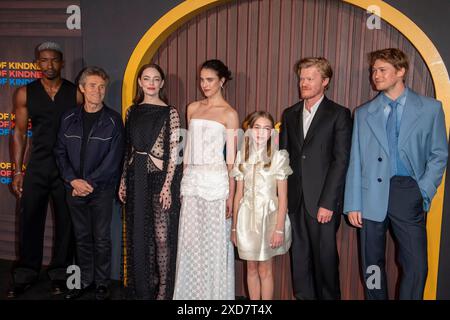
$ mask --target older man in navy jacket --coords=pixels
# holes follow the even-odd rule
[[[109,283],[111,264],[111,250],[110,227],[112,216],[112,202],[119,179],[124,147],[124,130],[120,115],[103,104],[108,77],[103,69],[95,67],[88,67],[82,72],[79,82],[79,87],[84,96],[84,105],[68,111],[62,116],[55,152],[59,169],[67,188],[67,200],[71,214],[75,234],[77,250],[77,262],[81,270],[81,288],[73,289],[66,296],[67,300],[81,297],[84,293],[95,286],[97,299],[101,300],[109,297]]]
[[[391,226],[398,248],[398,257],[402,270],[399,292],[399,299],[422,299],[427,273],[427,240],[425,216],[442,178],[446,166],[447,156],[447,140],[444,113],[440,102],[417,94],[405,86],[404,80],[408,67],[408,60],[405,54],[398,49],[392,48],[375,51],[369,55],[373,86],[380,92],[376,98],[357,109],[355,116],[349,167],[346,180],[344,211],[348,216],[351,224],[361,229],[361,257],[366,284],[365,288],[367,299],[387,299],[387,287],[385,269],[385,246],[387,229]],[[378,281],[372,276],[377,269]]]

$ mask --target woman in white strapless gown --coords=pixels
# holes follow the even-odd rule
[[[229,73],[225,76],[214,65],[201,69],[201,84],[207,99],[193,103],[188,108],[189,129],[187,139],[185,153],[185,168],[180,190],[182,198],[178,238],[177,261],[174,299],[181,300],[227,300],[235,298],[234,281],[234,252],[233,245],[230,240],[231,226],[231,219],[225,217],[231,215],[231,211],[227,214],[234,192],[234,182],[230,180],[228,172],[232,167],[232,163],[228,168],[225,161],[224,148],[227,141],[227,129],[234,129],[238,127],[237,113],[226,102],[222,97],[220,90],[221,85],[229,79]],[[207,84],[202,80],[214,78],[217,83]],[[219,113],[225,114],[224,118],[213,117]],[[217,64],[217,59],[212,61]]]

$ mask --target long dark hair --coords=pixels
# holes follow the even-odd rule
[[[137,77],[137,79],[140,79],[143,73],[146,69],[151,68],[156,69],[160,75],[162,81],[166,80],[165,79],[165,75],[161,67],[157,64],[153,63],[149,63],[142,66],[139,70]],[[134,98],[133,101],[134,104],[140,104],[144,99],[144,92],[142,88],[140,87],[138,83],[137,84],[136,93]],[[159,98],[168,105],[168,100],[165,91],[165,84],[159,91]]]
[[[243,128],[246,133],[248,129],[253,129],[254,124],[259,118],[263,118],[268,119],[271,123],[273,129],[275,124],[273,117],[269,112],[263,111],[256,111],[247,116],[247,117],[243,124]],[[268,168],[271,164],[272,148],[272,136],[268,139],[266,148],[267,152],[267,158],[270,160],[264,164],[264,168]],[[244,163],[248,161],[250,150],[249,142],[250,138],[247,133],[244,138]],[[243,162],[240,165],[240,170],[243,171]]]

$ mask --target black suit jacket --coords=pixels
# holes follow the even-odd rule
[[[291,214],[299,211],[302,197],[308,212],[312,217],[316,217],[320,206],[338,213],[342,212],[345,179],[350,155],[352,127],[352,123],[350,110],[324,97],[315,115],[305,138],[303,134],[303,100],[285,110],[283,114],[280,137],[280,149],[286,149],[289,153],[291,166],[294,173],[288,177],[288,209]]]

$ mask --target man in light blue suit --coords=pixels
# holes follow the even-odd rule
[[[441,181],[447,162],[447,140],[444,114],[441,103],[437,100],[419,95],[405,86],[404,79],[409,67],[407,56],[401,50],[390,48],[369,53],[372,85],[379,93],[375,98],[357,109],[355,115],[349,168],[347,173],[344,208],[351,224],[361,229],[361,246],[362,270],[365,281],[365,291],[367,299],[388,299],[385,269],[385,249],[387,228],[391,228],[398,247],[398,257],[402,270],[399,294],[399,299],[422,299],[427,275],[427,254],[426,213]],[[372,277],[378,270],[381,278]]]

